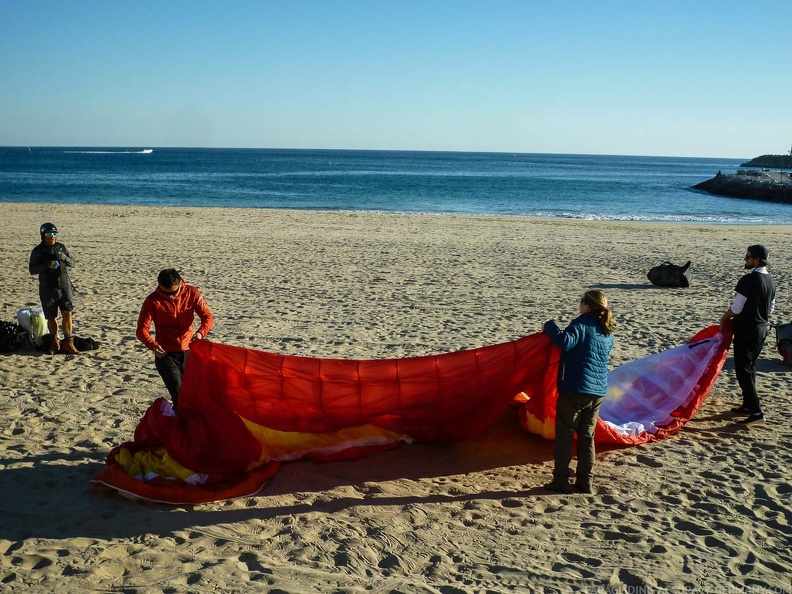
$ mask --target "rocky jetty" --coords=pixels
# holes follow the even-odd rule
[[[716,176],[709,180],[696,184],[692,188],[717,195],[766,201],[780,203],[787,203],[792,204],[792,178],[789,173],[750,170],[746,171],[739,171],[735,174],[723,174],[719,172]]]

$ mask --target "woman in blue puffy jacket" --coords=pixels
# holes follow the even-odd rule
[[[556,435],[553,448],[555,463],[552,481],[544,487],[550,491],[570,493],[570,478],[571,446],[577,432],[577,464],[575,485],[581,492],[592,493],[591,480],[595,456],[594,434],[599,414],[599,409],[606,394],[609,359],[614,340],[612,335],[613,319],[604,292],[597,290],[589,290],[584,293],[579,306],[580,315],[562,331],[552,319],[544,324],[544,330],[556,346],[562,351],[559,366],[557,382],[558,395],[555,426]]]

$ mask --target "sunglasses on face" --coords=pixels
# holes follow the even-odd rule
[[[46,236],[44,237],[50,238],[57,237],[58,233],[56,232],[47,232],[43,234]]]
[[[180,287],[174,290],[170,291],[165,291],[161,289],[160,289],[165,295],[170,296],[174,296],[179,292],[180,288]]]

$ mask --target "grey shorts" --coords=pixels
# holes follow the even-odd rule
[[[50,288],[40,288],[39,294],[43,312],[45,319],[49,320],[57,317],[59,308],[63,312],[69,312],[73,311],[73,296],[71,287]]]

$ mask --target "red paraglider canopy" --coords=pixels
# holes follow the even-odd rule
[[[95,482],[135,497],[174,503],[198,503],[255,493],[281,462],[306,457],[317,459],[355,458],[409,441],[444,442],[464,440],[486,429],[516,397],[523,427],[552,439],[559,351],[541,332],[511,342],[465,351],[405,359],[357,360],[325,359],[287,356],[201,341],[195,343],[188,357],[176,414],[162,398],[154,402],[136,428],[134,440],[114,448]],[[627,367],[621,382],[609,381],[609,399],[615,400],[612,423],[604,413],[596,437],[598,441],[633,444],[662,438],[679,430],[701,405],[724,363],[730,340],[713,326],[697,334],[685,351],[670,350],[635,362],[639,368]],[[660,425],[653,420],[623,422],[622,413],[650,396]],[[670,367],[683,370],[678,381],[660,381]]]

